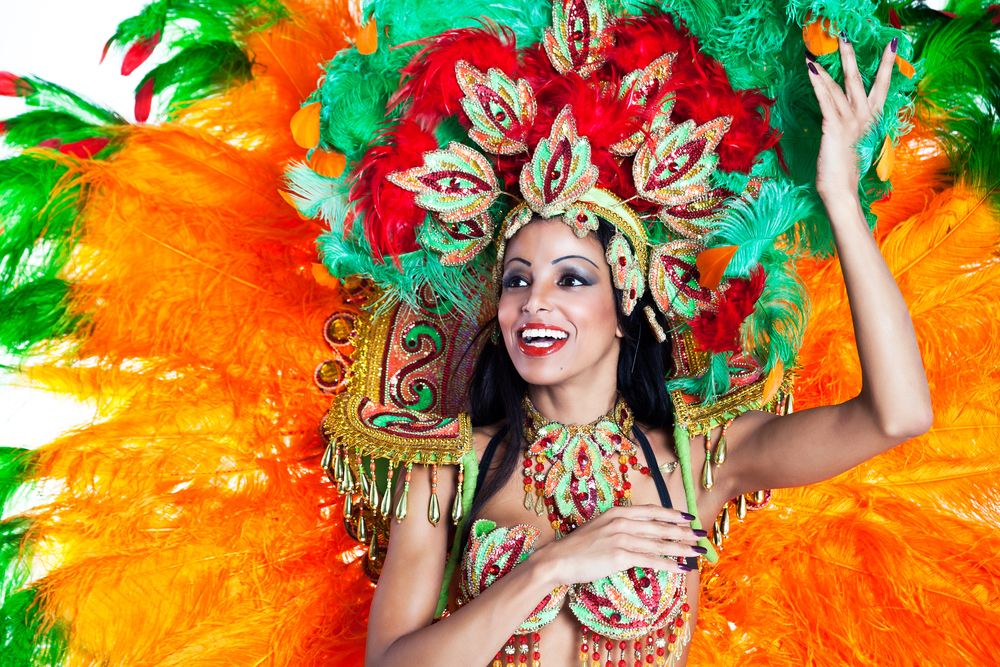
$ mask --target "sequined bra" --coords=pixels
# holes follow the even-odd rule
[[[554,620],[568,595],[570,610],[579,621],[594,632],[612,639],[635,639],[663,627],[682,614],[686,601],[686,574],[631,568],[586,584],[558,587],[543,598],[535,609],[519,628],[516,634],[531,634]],[[498,527],[489,519],[480,519],[473,524],[468,544],[460,565],[459,604],[464,603],[476,597],[489,586],[507,574],[518,564],[527,559],[534,550],[532,545],[541,532],[533,526],[521,524],[511,527]]]
[[[670,624],[688,611],[685,574],[632,568],[589,583],[558,587],[544,597],[518,630],[517,634],[530,635],[554,620],[568,596],[570,610],[582,625],[601,635],[618,640],[635,639]],[[532,525],[521,524],[510,527],[499,527],[489,519],[480,519],[472,526],[459,568],[459,605],[468,602],[529,557],[540,531]],[[506,433],[502,432],[493,437],[483,457],[479,470],[488,470],[497,443]],[[648,442],[640,430],[634,429],[648,460],[655,469],[655,460]],[[662,505],[671,506],[662,478],[657,469],[655,478]]]

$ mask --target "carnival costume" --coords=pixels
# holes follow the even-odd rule
[[[2,450],[0,504],[13,503],[0,524],[0,655],[10,665],[361,665],[368,605],[394,521],[452,521],[456,535],[446,572],[466,602],[529,555],[538,529],[479,520],[465,532],[479,471],[464,398],[473,362],[493,334],[499,258],[514,232],[536,219],[558,217],[582,237],[606,222],[615,230],[606,255],[625,314],[648,292],[647,333],[671,346],[675,446],[688,503],[726,469],[725,425],[748,409],[789,410],[834,403],[853,397],[861,383],[846,299],[825,214],[813,185],[822,120],[804,66],[803,45],[838,77],[837,33],[851,38],[868,85],[884,45],[895,38],[896,65],[883,114],[859,147],[861,203],[911,311],[932,390],[936,419],[933,431],[821,485],[737,498],[717,517],[698,517],[691,525],[709,527],[690,665],[989,664],[1000,647],[997,437],[998,202],[999,7],[955,2],[946,13],[904,4],[779,2],[675,3],[668,7],[581,0],[495,4],[371,1],[355,18],[345,2],[161,1],[120,25],[104,54],[125,47],[123,75],[148,58],[162,40],[174,50],[137,85],[136,126],[44,80],[0,72],[0,94],[23,97],[35,109],[0,126],[20,155],[0,163],[0,344],[22,360],[10,373],[19,382],[93,402],[98,417],[37,451]],[[527,405],[524,512],[547,514],[558,537],[630,497],[628,474],[641,474],[629,407],[621,402],[593,426],[552,425]],[[545,665],[535,631],[567,604],[592,638],[585,662],[621,656],[666,664],[689,634],[683,576],[632,569],[597,582],[554,590],[496,659]],[[427,509],[407,504],[412,465],[431,466],[433,492]],[[458,465],[459,491],[451,508],[438,504],[436,468]],[[722,426],[703,452],[691,452],[691,437]],[[146,125],[154,99],[166,110],[167,123]]]

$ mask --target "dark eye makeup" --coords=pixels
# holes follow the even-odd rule
[[[583,287],[592,285],[596,282],[590,277],[583,274],[583,272],[568,269],[561,272],[557,279],[556,284],[562,287]],[[502,287],[504,290],[521,288],[526,287],[530,284],[528,279],[519,271],[515,270],[505,275],[502,280]]]

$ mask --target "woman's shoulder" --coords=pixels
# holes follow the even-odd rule
[[[488,447],[491,440],[504,429],[506,422],[502,421],[491,425],[477,426],[473,427],[472,432],[472,441],[473,447],[476,453],[477,460],[481,461],[484,453]]]

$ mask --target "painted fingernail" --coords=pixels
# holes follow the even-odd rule
[[[707,537],[709,533],[705,530],[699,529],[693,529],[693,531],[694,535],[701,538],[702,537]]]
[[[680,570],[687,572],[693,571],[694,568],[691,567],[684,563],[678,563],[677,566]]]
[[[681,515],[685,520],[692,521],[696,519],[697,518],[693,515],[688,513],[682,512],[681,511]]]
[[[890,43],[890,47],[892,52],[895,53],[897,52],[898,42],[898,37],[894,37],[891,41]]]
[[[707,554],[707,549],[703,547],[699,546],[695,546],[691,548],[694,549],[692,550],[699,554]]]
[[[850,43],[850,41],[846,33],[842,31],[841,30],[840,35],[840,36],[843,42],[846,43]]]
[[[807,63],[807,64],[810,71],[813,75],[818,75],[818,71],[812,62]]]
[[[811,62],[815,62],[816,60],[816,56],[811,53],[810,51],[806,50],[805,52],[805,56],[807,60]]]

